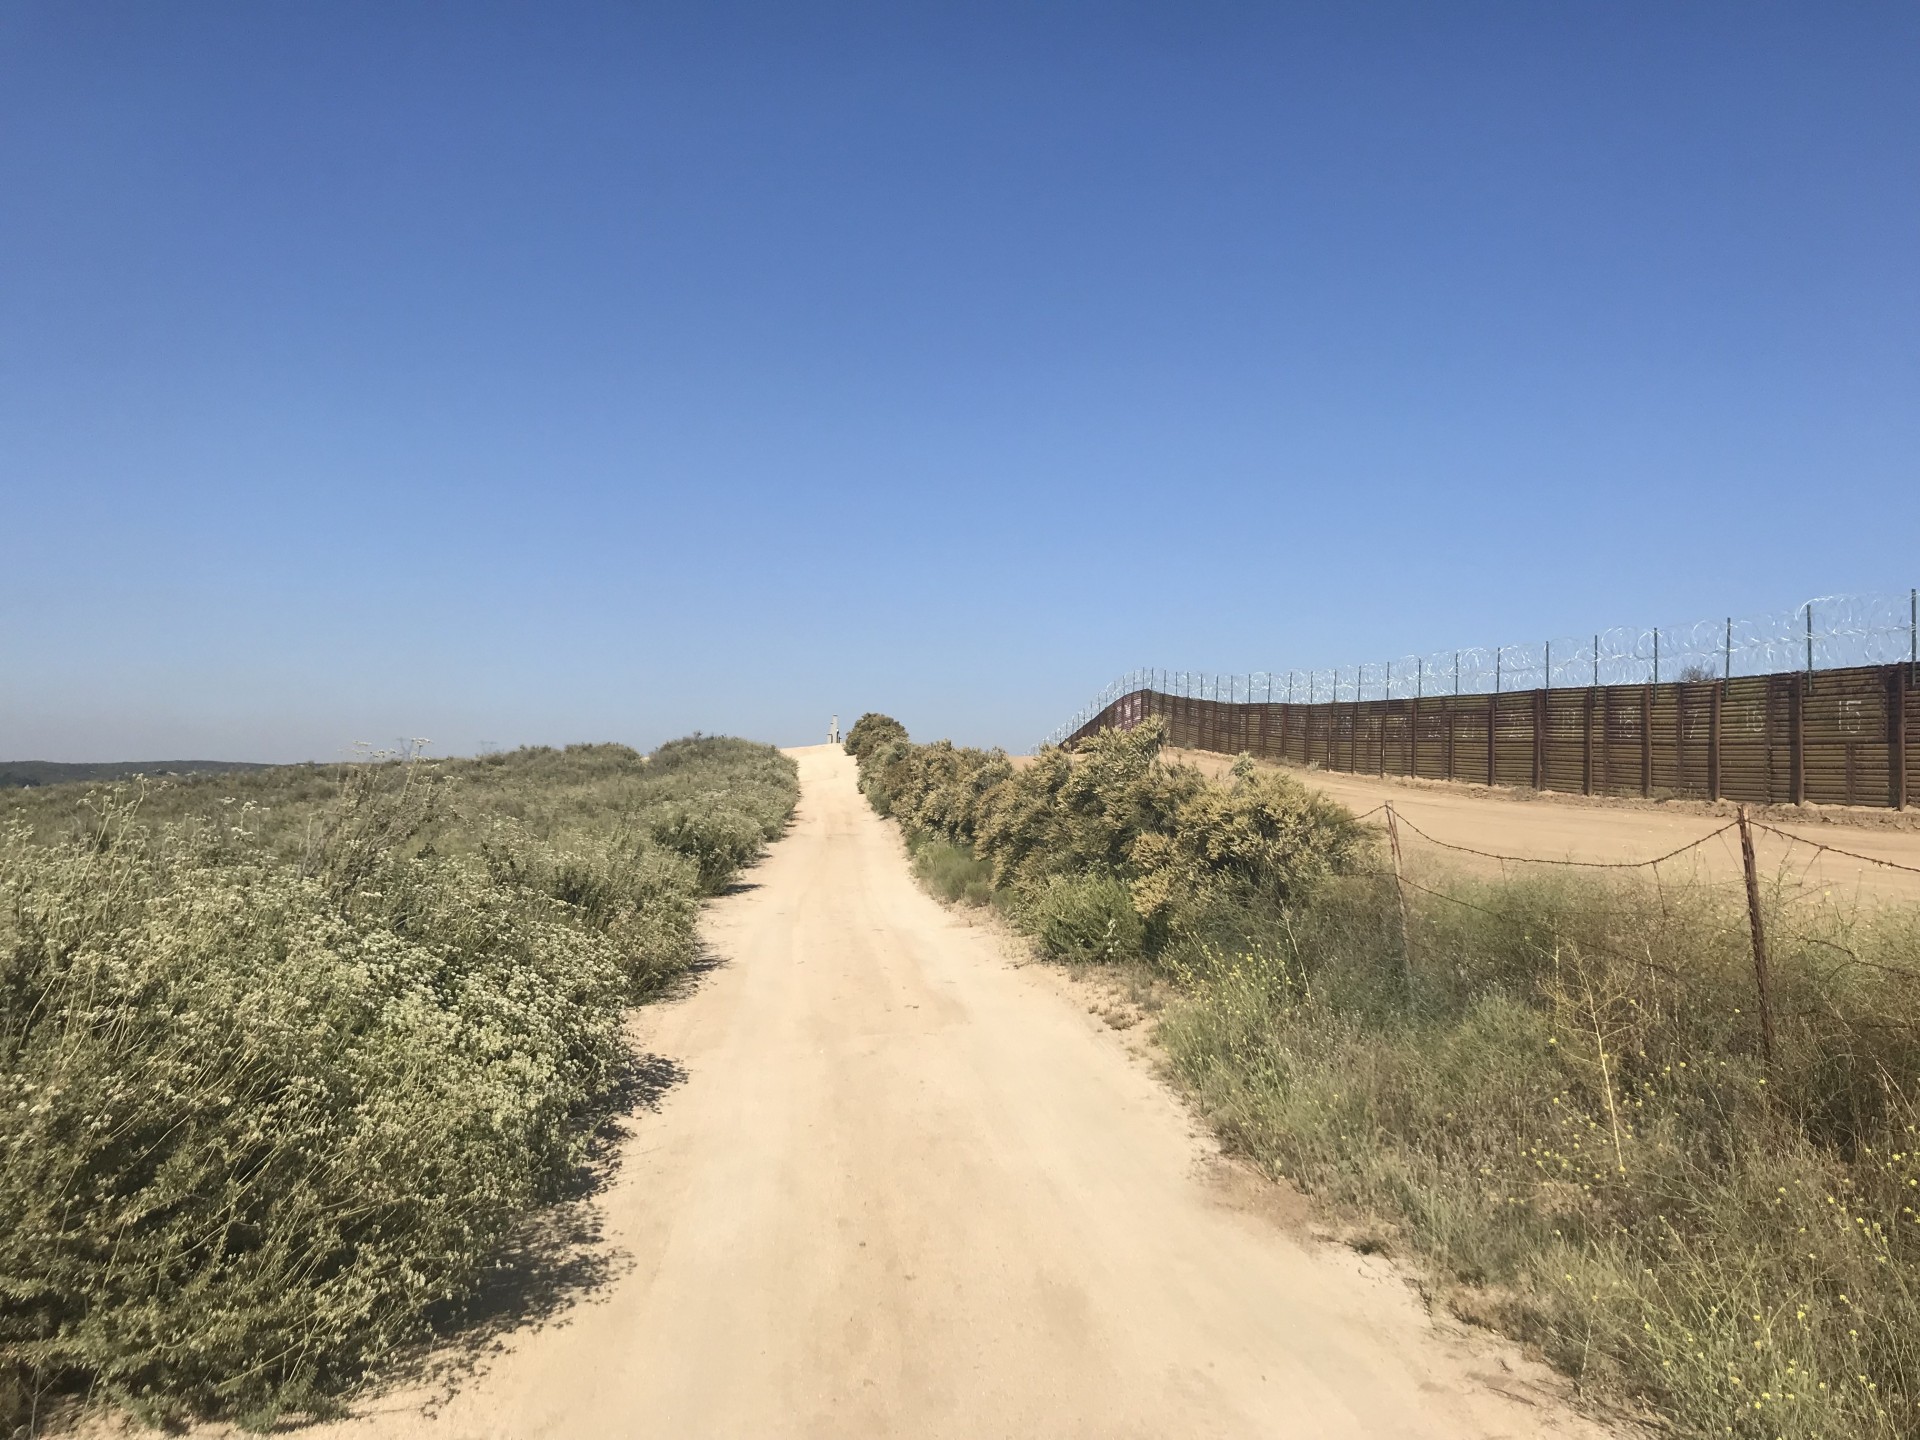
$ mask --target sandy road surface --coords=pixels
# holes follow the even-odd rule
[[[857,797],[849,759],[826,747],[798,752],[804,788],[797,823],[743,890],[712,907],[707,936],[725,961],[688,998],[645,1011],[643,1043],[683,1063],[689,1077],[637,1122],[615,1182],[601,1198],[608,1241],[626,1256],[625,1273],[559,1323],[525,1332],[433,1415],[416,1395],[388,1395],[357,1420],[307,1433],[364,1437],[1053,1437],[1469,1437],[1600,1434],[1539,1400],[1538,1373],[1492,1339],[1435,1331],[1403,1282],[1378,1262],[1294,1238],[1268,1213],[1277,1193],[1214,1159],[1180,1108],[1056,974],[1014,965],[993,935],[945,911],[912,884],[896,839]]]
[[[1280,768],[1359,813],[1390,801],[1400,815],[1437,840],[1489,852],[1533,858],[1616,862],[1653,860],[1728,825],[1728,816],[1643,804],[1606,807],[1549,798],[1517,799],[1512,793],[1465,785],[1418,784],[1288,766]],[[1840,900],[1920,902],[1920,873],[1890,869],[1814,850],[1816,843],[1920,869],[1920,830],[1771,820],[1767,821],[1812,843],[1793,844],[1763,830],[1756,834],[1757,863],[1764,878],[1780,880],[1791,892]],[[1737,835],[1731,832],[1662,868],[1662,877],[1674,881],[1693,874],[1714,882],[1739,883],[1743,875]],[[1426,856],[1482,873],[1501,870],[1498,864],[1426,844],[1418,835],[1403,835],[1410,857]],[[1215,776],[1227,773],[1233,759],[1204,751],[1169,752]]]

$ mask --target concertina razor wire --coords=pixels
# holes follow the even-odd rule
[[[1462,648],[1344,667],[1269,670],[1229,675],[1145,667],[1119,677],[1040,743],[1059,745],[1119,697],[1140,690],[1233,703],[1321,703],[1687,680],[1708,681],[1740,676],[1908,662],[1920,664],[1920,588],[1902,592],[1823,596],[1769,615],[1640,628],[1626,626],[1526,644]]]

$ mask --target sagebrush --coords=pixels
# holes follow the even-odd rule
[[[622,1012],[692,961],[696,907],[783,826],[797,793],[792,762],[761,745],[698,738],[643,757],[619,745],[529,750],[467,762],[292,767],[165,786],[27,791],[8,805],[0,849],[0,1301],[0,1417],[18,1427],[61,1396],[94,1395],[156,1420],[220,1414],[262,1426],[289,1411],[324,1413],[380,1357],[423,1333],[428,1312],[471,1293],[492,1250],[575,1173],[629,1068]]]

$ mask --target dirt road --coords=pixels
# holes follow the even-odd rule
[[[1556,797],[1521,798],[1514,792],[1438,782],[1418,783],[1286,766],[1286,772],[1360,814],[1387,802],[1434,842],[1533,859],[1635,862],[1659,858],[1727,826],[1729,815],[1651,804],[1593,805]],[[1802,838],[1791,842],[1768,830],[1756,831],[1757,860],[1762,877],[1799,897],[1839,901],[1920,903],[1920,830],[1769,818],[1767,823]],[[1728,885],[1742,883],[1743,873],[1737,834],[1729,832],[1688,855],[1662,866],[1662,878],[1671,881],[1694,877]],[[1482,873],[1495,873],[1506,867],[1402,831],[1408,854]],[[1174,751],[1170,755],[1217,776],[1228,773],[1233,757],[1198,751]],[[1819,844],[1913,868],[1901,871],[1815,849]]]
[[[318,1432],[358,1437],[676,1437],[1278,1437],[1599,1436],[1542,1401],[1538,1372],[1492,1338],[1436,1331],[1406,1284],[1379,1261],[1293,1236],[1272,1214],[1281,1194],[1218,1160],[1180,1108],[1057,973],[1016,965],[993,934],[938,906],[911,882],[897,839],[857,797],[850,760],[822,746],[798,752],[804,792],[796,824],[741,891],[713,905],[706,933],[723,962],[689,997],[644,1012],[643,1045],[684,1065],[688,1077],[637,1120],[617,1177],[598,1203],[625,1272],[559,1323],[521,1333],[449,1402],[423,1414],[420,1395],[387,1396],[360,1418]]]

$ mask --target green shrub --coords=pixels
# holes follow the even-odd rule
[[[687,969],[694,957],[699,895],[710,892],[694,861],[672,850],[624,836],[577,837],[565,848],[532,837],[516,821],[500,820],[479,848],[491,878],[498,884],[524,887],[568,906],[575,921],[615,941],[632,998],[642,998]]]
[[[1140,956],[1146,931],[1125,882],[1108,876],[1055,876],[1049,877],[1022,909],[1022,917],[1047,956],[1070,962],[1108,962]]]
[[[698,902],[785,824],[797,793],[793,762],[764,745],[697,737],[643,757],[621,745],[536,748],[471,761],[287,767],[146,788],[49,787],[7,798],[0,838],[0,1428],[23,1423],[38,1394],[94,1394],[156,1419],[221,1414],[263,1426],[287,1410],[322,1412],[398,1342],[425,1333],[429,1312],[473,1293],[496,1246],[573,1175],[628,1073],[624,1008],[692,960]],[[670,814],[669,837],[697,851],[692,859],[654,839],[654,824]]]
[[[555,904],[497,889],[467,862],[417,859],[362,866],[350,896],[329,895],[326,878],[263,863],[232,836],[214,856],[191,836],[123,830],[97,846],[33,846],[15,829],[0,850],[6,1024],[0,1049],[0,1364],[43,1377],[74,1377],[148,1415],[219,1411],[261,1421],[284,1409],[318,1410],[371,1359],[417,1331],[428,1306],[471,1290],[486,1252],[573,1167],[622,1070],[623,973],[613,943],[574,926]]]
[[[982,906],[989,904],[992,898],[990,867],[965,847],[950,841],[924,837],[913,846],[913,866],[915,875],[936,896],[946,902]]]
[[[891,717],[873,712],[862,714],[849,730],[843,743],[844,750],[864,765],[873,751],[882,745],[907,738],[906,728]]]
[[[1157,719],[1127,731],[1102,731],[1073,756],[1050,749],[1019,770],[1001,752],[965,749],[945,743],[913,745],[891,720],[871,727],[859,746],[861,785],[877,812],[900,820],[909,833],[943,838],[986,865],[991,889],[1036,898],[1015,911],[1030,914],[1055,877],[1108,876],[1121,883],[1145,928],[1130,949],[1158,951],[1211,916],[1250,910],[1268,913],[1354,866],[1367,854],[1370,842],[1346,812],[1277,773],[1244,773],[1229,787],[1214,786],[1192,767],[1162,761],[1162,729]]]
[[[702,894],[716,894],[736,872],[752,861],[763,844],[763,828],[752,817],[726,808],[670,805],[650,819],[649,833],[656,843],[692,863]]]

